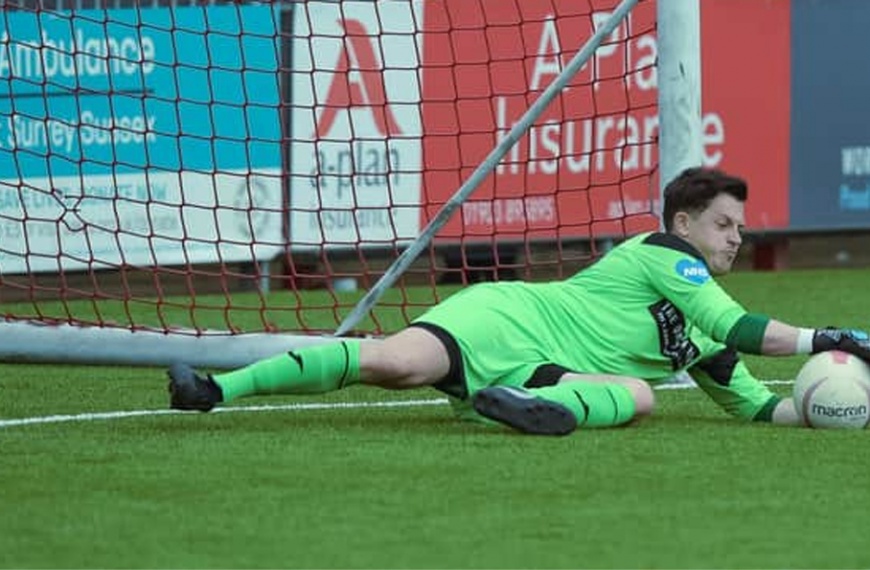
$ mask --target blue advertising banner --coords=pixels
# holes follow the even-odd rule
[[[163,264],[243,258],[262,257],[281,249],[281,159],[279,10],[272,6],[228,6],[221,7],[147,8],[72,11],[4,11],[0,17],[0,238],[0,267],[5,272],[46,271],[87,266],[110,267],[120,263]],[[251,240],[273,244],[251,247]]]
[[[792,89],[790,230],[870,229],[870,113],[867,108],[870,97],[870,75],[866,71],[868,46],[867,23],[870,19],[870,3],[865,0],[840,0],[836,2],[796,1],[792,3]]]
[[[280,140],[278,71],[279,47],[276,38],[277,15],[268,7],[214,7],[210,8],[89,10],[70,13],[6,11],[0,19],[0,139],[4,154],[19,148],[14,160],[0,161],[0,178],[45,172],[47,153],[51,174],[61,175],[150,168],[203,170],[280,166]]]

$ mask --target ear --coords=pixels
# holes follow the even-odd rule
[[[687,212],[680,211],[674,215],[672,229],[673,227],[673,233],[681,237],[687,237],[689,234],[689,226],[691,218]]]

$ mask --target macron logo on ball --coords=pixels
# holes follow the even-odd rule
[[[706,283],[710,278],[710,274],[706,266],[702,261],[696,260],[683,259],[678,262],[675,268],[678,275],[693,283],[700,285]]]

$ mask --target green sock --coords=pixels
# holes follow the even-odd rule
[[[605,427],[621,425],[631,420],[634,416],[636,407],[631,391],[625,386],[614,383],[575,381],[569,381],[550,386],[524,389],[529,393],[542,398],[562,404],[571,410],[577,418],[578,428],[589,427]]]
[[[256,362],[248,366],[228,373],[213,375],[213,379],[222,390],[223,400],[227,401],[244,396],[274,394],[316,394],[336,390],[359,382],[359,363],[360,341],[356,340],[339,341],[294,350]]]

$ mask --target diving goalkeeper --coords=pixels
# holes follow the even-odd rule
[[[382,340],[352,339],[289,351],[224,374],[201,375],[183,363],[169,368],[170,406],[177,409],[208,411],[218,404],[249,395],[324,393],[360,383],[388,389],[435,388],[447,394],[459,417],[496,421],[529,434],[565,435],[579,428],[617,426],[652,412],[655,400],[650,386],[685,370],[725,412],[742,419],[795,425],[799,422],[790,398],[782,399],[753,377],[738,354],[793,355],[840,349],[870,361],[870,341],[866,332],[853,330],[797,328],[761,314],[748,312],[722,289],[713,278],[729,272],[741,246],[747,186],[743,180],[717,170],[697,168],[685,170],[664,191],[664,233],[644,233],[621,243],[597,262],[565,280],[543,283],[506,282],[478,284],[467,288],[428,310],[403,330]]]

